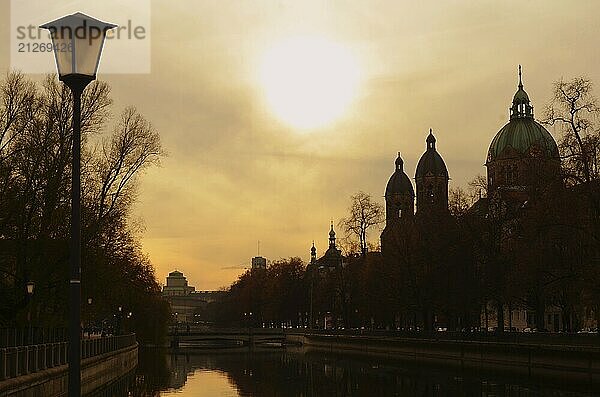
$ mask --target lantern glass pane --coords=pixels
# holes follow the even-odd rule
[[[75,64],[76,66],[75,73],[84,75],[95,76],[97,72],[98,64],[101,53],[104,40],[104,32],[99,30],[98,28],[88,26],[84,31],[87,32],[83,35],[76,35],[74,40],[75,48]]]
[[[74,48],[72,38],[73,36],[71,27],[59,27],[51,30],[53,48],[54,52],[59,75],[62,76],[74,73],[73,69],[74,59],[74,54],[73,52]]]

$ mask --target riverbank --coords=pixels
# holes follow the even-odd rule
[[[456,340],[443,340],[411,338],[335,335],[287,332],[286,343],[302,345],[306,349],[324,351],[331,353],[349,353],[376,358],[392,359],[415,363],[459,368],[463,370],[475,370],[496,371],[516,376],[538,379],[560,378],[570,382],[594,385],[600,385],[600,348],[593,346],[577,346],[561,344],[550,345],[521,343]]]
[[[93,355],[82,360],[81,365],[82,395],[86,395],[104,387],[118,380],[134,370],[138,363],[138,345],[133,337],[133,343],[125,347],[104,353]],[[11,378],[0,382],[0,396],[23,397],[35,396],[56,397],[67,395],[68,377],[68,363],[51,367],[42,366],[43,369]],[[36,364],[46,356],[33,355]],[[26,354],[24,359],[29,359],[30,354]],[[23,368],[23,364],[17,364],[18,368]]]

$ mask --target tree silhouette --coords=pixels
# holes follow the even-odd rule
[[[385,212],[383,207],[380,203],[374,202],[371,196],[361,191],[351,196],[351,203],[348,209],[348,216],[340,220],[339,224],[347,236],[357,237],[359,243],[359,247],[363,257],[366,253],[368,248],[368,243],[367,239],[369,231],[383,224],[385,220],[384,216]]]
[[[26,281],[35,280],[36,288],[32,301],[34,325],[51,326],[64,324],[67,315],[68,259],[72,122],[71,92],[53,76],[47,76],[40,85],[34,83],[18,72],[11,72],[0,83],[0,243],[4,249],[0,258],[0,325],[22,325],[24,321],[21,302]],[[141,251],[137,232],[130,219],[138,175],[146,167],[157,164],[163,153],[159,137],[150,124],[132,108],[125,109],[113,132],[98,144],[98,139],[111,119],[110,87],[105,82],[95,81],[85,90],[82,100],[82,251],[82,295],[93,298],[94,305],[83,307],[85,320],[99,322],[112,318],[118,305],[133,313],[128,325],[137,329],[141,340],[155,339],[163,332],[169,308],[160,297],[160,288],[149,260]]]

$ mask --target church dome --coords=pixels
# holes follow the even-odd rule
[[[427,140],[427,149],[420,159],[417,166],[416,171],[415,178],[430,176],[440,176],[448,178],[448,172],[444,161],[437,151],[435,147],[436,140],[432,133],[431,128]]]
[[[499,131],[491,142],[488,152],[488,162],[496,159],[509,147],[513,149],[520,154],[528,154],[532,148],[537,147],[546,158],[559,158],[558,148],[556,142],[549,132],[541,125],[532,118],[514,118]]]
[[[398,152],[398,156],[395,162],[395,171],[390,178],[387,184],[385,191],[385,196],[388,197],[395,194],[405,194],[407,193],[414,197],[414,192],[412,184],[409,178],[406,174],[403,169],[403,160]]]
[[[530,104],[529,97],[523,88],[521,72],[521,68],[519,65],[519,82],[518,89],[513,99],[513,103],[510,110],[511,111],[510,120],[496,135],[489,146],[487,162],[497,159],[507,149],[511,148],[519,154],[524,155],[528,154],[533,150],[537,151],[547,158],[559,158],[558,148],[556,142],[552,136],[542,125],[535,121],[533,114],[533,108]]]

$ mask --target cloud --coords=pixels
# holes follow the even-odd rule
[[[400,2],[387,0],[331,2],[314,1],[198,2],[185,0],[174,2],[152,2],[152,71],[151,75],[100,76],[111,84],[116,109],[132,103],[154,124],[169,154],[161,168],[150,170],[141,178],[136,216],[144,218],[146,229],[142,242],[162,279],[177,266],[198,289],[209,289],[229,284],[244,270],[235,268],[256,254],[256,240],[261,240],[261,252],[270,259],[300,255],[307,260],[312,239],[320,250],[326,246],[330,219],[344,217],[350,195],[362,189],[383,203],[383,191],[393,168],[397,150],[402,152],[407,172],[412,177],[417,161],[425,149],[425,138],[431,126],[438,139],[438,149],[445,159],[454,186],[465,185],[470,178],[485,171],[483,165],[490,139],[508,120],[508,106],[516,88],[516,66],[524,63],[525,85],[537,112],[550,97],[551,83],[558,78],[584,73],[600,82],[600,52],[596,51],[600,2],[508,1]],[[263,52],[277,41],[299,33],[317,34],[340,42],[356,52],[364,72],[360,93],[344,117],[332,125],[302,134],[278,122],[265,102],[261,86],[257,84],[256,65]],[[8,64],[4,49],[0,49],[0,67]]]

